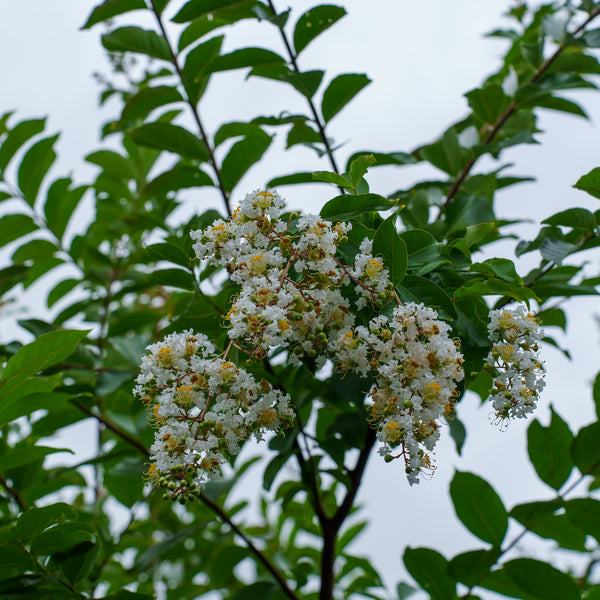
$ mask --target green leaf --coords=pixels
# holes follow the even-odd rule
[[[497,83],[487,83],[483,88],[474,90],[466,94],[469,105],[477,117],[487,124],[494,124],[506,109],[510,103],[510,98],[504,92],[501,85]]]
[[[2,472],[4,472],[21,467],[30,463],[35,462],[51,454],[66,452],[73,454],[72,450],[65,448],[58,448],[42,446],[23,446],[21,445],[14,448],[10,448],[5,452],[0,455],[0,460]]]
[[[241,3],[241,0],[189,0],[172,19],[173,22],[178,23],[185,23],[223,8],[236,5]]]
[[[271,136],[262,130],[260,134],[256,134],[250,135],[235,143],[227,155],[223,160],[221,171],[221,180],[226,190],[231,191],[254,163],[258,162],[270,145],[272,141]]]
[[[555,514],[557,510],[562,508],[561,501],[554,501],[525,503],[514,507],[511,511],[510,516],[518,521],[530,531],[543,538],[556,540],[562,548],[570,549],[581,552],[585,551],[585,533],[570,522],[566,514]]]
[[[466,429],[462,421],[455,417],[449,421],[449,427],[451,436],[455,443],[457,453],[461,455],[464,444],[466,439],[467,433]]]
[[[37,230],[38,227],[30,216],[22,214],[10,214],[0,218],[0,247],[1,247],[30,233]]]
[[[51,505],[39,508],[30,508],[19,516],[16,526],[16,532],[20,538],[25,539],[33,535],[40,533],[52,525],[61,522],[73,520],[77,518],[77,511],[71,506],[63,502],[59,502]]]
[[[312,172],[302,172],[288,175],[284,175],[276,177],[272,179],[267,183],[267,187],[272,188],[285,185],[292,185],[306,183],[313,183],[314,181]]]
[[[197,103],[205,89],[208,81],[210,65],[218,56],[225,36],[218,36],[199,44],[188,53],[186,57],[185,64],[182,70],[184,85],[189,98],[193,103]]]
[[[174,168],[161,174],[147,184],[143,191],[144,195],[152,197],[159,198],[166,196],[168,192],[177,191],[181,189],[186,189],[205,186],[214,186],[214,183],[208,174],[198,168],[183,166],[175,166]]]
[[[600,541],[600,501],[592,498],[576,498],[565,503],[566,515],[573,524],[579,527],[584,534],[592,535],[598,541]]]
[[[576,115],[587,119],[588,116],[581,106],[576,103],[561,97],[553,96],[551,94],[535,97],[530,101],[521,103],[524,105],[549,109]]]
[[[425,160],[446,173],[456,176],[466,163],[467,152],[461,148],[456,133],[453,129],[449,129],[444,134],[439,141],[425,147],[421,148],[420,152]]]
[[[13,253],[12,258],[13,263],[23,263],[30,261],[41,260],[48,257],[52,257],[58,248],[55,244],[48,240],[44,239],[34,239],[22,245]]]
[[[600,371],[596,376],[593,386],[593,397],[596,410],[596,415],[600,420]]]
[[[106,0],[101,4],[96,6],[81,29],[88,29],[96,24],[110,19],[124,13],[140,9],[146,9],[147,7],[144,0]]]
[[[411,586],[404,582],[400,582],[397,586],[397,590],[398,600],[405,600],[418,591],[417,589]]]
[[[582,176],[573,187],[582,190],[595,197],[600,199],[600,167],[597,167],[585,175]]]
[[[71,189],[72,180],[69,178],[62,178],[54,181],[48,189],[46,201],[44,205],[44,215],[49,228],[60,240],[63,237],[70,219],[87,189],[87,185]]]
[[[205,143],[182,127],[162,122],[155,122],[146,124],[132,131],[131,134],[134,140],[141,145],[171,152],[202,161],[208,160],[209,156]]]
[[[331,183],[343,188],[349,189],[353,187],[352,183],[344,176],[338,174],[333,172],[325,171],[315,171],[312,175],[313,179],[316,181]]]
[[[323,95],[321,106],[321,111],[325,122],[329,122],[339,111],[351,101],[354,96],[370,83],[370,79],[365,74],[343,74],[336,77],[328,86]]]
[[[102,35],[101,39],[103,45],[107,50],[117,52],[128,52],[141,53],[149,56],[167,61],[171,61],[171,54],[167,42],[158,34],[151,30],[147,30],[134,26],[125,26],[117,29],[108,34]]]
[[[181,248],[170,243],[164,242],[148,246],[147,249],[152,256],[160,260],[164,260],[183,266],[187,268],[192,259],[186,255]]]
[[[483,479],[471,473],[457,471],[450,485],[450,493],[457,516],[469,531],[482,540],[499,547],[503,540],[508,526],[508,517],[507,512],[500,498],[491,486]]]
[[[288,133],[286,141],[286,150],[298,144],[303,144],[309,147],[314,147],[313,144],[318,144],[322,143],[322,138],[318,131],[317,131],[304,122],[297,122],[292,127]]]
[[[179,288],[191,291],[195,290],[195,278],[189,271],[175,268],[152,271],[150,277],[150,281],[156,284]]]
[[[24,346],[13,356],[9,359],[0,377],[0,401],[10,394],[29,377],[42,370],[61,361],[72,354],[78,345],[87,335],[90,331],[57,330],[40,336],[34,341]]]
[[[395,284],[400,283],[405,275],[408,261],[408,257],[406,245],[403,239],[398,235],[395,224],[398,215],[392,215],[381,224],[376,231],[373,241],[373,254],[383,256],[385,265],[389,272],[391,281]]]
[[[285,59],[276,53],[266,49],[257,47],[246,47],[248,48],[239,49],[227,54],[218,56],[210,63],[209,72],[216,72],[251,67],[268,64],[285,64]]]
[[[573,580],[568,576],[547,563],[528,558],[520,558],[505,563],[503,568],[518,586],[539,600],[580,600],[580,594]]]
[[[423,548],[412,548],[408,547],[405,551],[403,556],[404,564],[411,575],[420,586],[425,591],[435,600],[456,600],[456,585],[454,581],[450,576],[448,572],[448,561],[439,553],[433,549]]]
[[[50,555],[61,552],[66,552],[70,550],[74,547],[84,542],[93,542],[95,538],[93,527],[80,523],[61,523],[47,530],[35,537],[31,544],[31,551],[36,554],[41,555]]]
[[[567,480],[574,466],[570,454],[570,448],[574,438],[566,422],[552,409],[551,424],[547,427],[543,427],[536,419],[532,422],[527,431],[528,449],[529,457],[540,479],[557,491]]]
[[[499,556],[499,552],[497,549],[487,550],[480,549],[461,553],[449,561],[449,572],[455,579],[469,587],[474,587],[479,582],[495,563]]]
[[[140,119],[146,118],[151,111],[155,109],[171,103],[182,102],[183,98],[176,88],[169,86],[155,86],[141,89],[140,91],[129,98],[126,103],[121,115],[121,122],[128,123]]]
[[[0,147],[0,171],[4,171],[12,158],[16,153],[29,139],[43,131],[45,124],[45,119],[35,119],[18,123],[15,127],[11,129]]]
[[[257,582],[244,586],[244,588],[236,593],[232,598],[232,600],[267,600],[272,597],[279,588],[275,583],[269,582]]]
[[[18,170],[18,184],[23,196],[29,205],[33,206],[37,197],[38,192],[42,182],[48,171],[56,158],[56,154],[53,148],[54,144],[59,136],[56,135],[51,137],[43,139],[32,146],[27,152],[22,160]]]
[[[314,39],[346,14],[345,9],[339,6],[333,5],[321,5],[311,9],[303,14],[298,20],[295,26],[293,36],[293,40],[295,51],[297,55]]]
[[[86,156],[86,161],[100,166],[105,174],[118,179],[128,180],[136,178],[136,168],[134,163],[126,157],[116,152],[108,150],[101,150]]]
[[[587,230],[591,230],[595,228],[596,224],[596,220],[593,213],[583,208],[573,208],[557,213],[541,222],[547,224],[554,226],[564,226]]]
[[[344,195],[336,196],[325,204],[320,212],[320,216],[331,221],[335,221],[348,220],[362,213],[373,211],[387,210],[394,207],[396,204],[377,194],[359,194],[357,195]]]
[[[275,64],[277,65],[268,65],[258,66],[252,69],[248,76],[254,76],[272,79],[290,84],[300,93],[309,99],[313,97],[320,85],[324,74],[323,70],[315,70],[303,72],[296,72],[283,65]]]
[[[58,409],[73,397],[69,394],[61,393],[52,391],[60,382],[61,374],[57,373],[56,375],[49,377],[38,376],[28,380],[13,393],[4,398],[0,406],[0,424],[6,424],[20,417],[28,415],[37,410],[43,409],[49,411]]]
[[[349,173],[350,178],[354,187],[356,187],[366,173],[369,167],[373,165],[377,162],[373,154],[368,155],[357,156],[350,164]]]
[[[397,287],[398,293],[403,301],[412,302],[422,302],[427,305],[437,309],[441,309],[451,316],[456,316],[456,310],[453,302],[449,295],[438,285],[432,281],[423,277],[406,274],[401,285]]]
[[[562,260],[572,252],[576,247],[576,246],[562,240],[554,238],[547,238],[542,243],[540,247],[540,252],[543,258],[557,264],[561,264]]]
[[[598,441],[600,438],[600,422],[596,422],[579,430],[571,447],[571,451],[574,462],[582,474],[590,474],[596,472],[600,464],[600,445]]]

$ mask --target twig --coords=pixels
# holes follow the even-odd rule
[[[0,475],[0,483],[6,490],[9,494],[15,501],[21,509],[23,511],[27,510],[28,505],[23,499],[19,492],[8,482],[4,476]]]
[[[286,581],[278,570],[264,554],[253,543],[246,535],[231,519],[219,505],[203,494],[200,494],[200,499],[220,517],[244,542],[251,551],[260,561],[276,580],[284,593],[292,600],[299,600],[299,598],[293,590],[289,586]]]
[[[311,98],[305,95],[305,97],[313,117],[313,121],[316,125],[323,143],[333,171],[339,175],[340,171],[338,167],[331,147],[325,131],[325,125],[322,121]],[[297,63],[297,57],[291,46],[282,25],[277,25],[284,45],[288,54],[292,68],[297,75],[301,73]],[[266,0],[274,15],[278,14],[272,0]],[[345,189],[338,185],[341,194],[345,194]]]
[[[230,201],[230,197],[223,183],[221,173],[216,158],[205,129],[202,123],[197,107],[192,101],[185,88],[183,74],[179,64],[177,55],[174,50],[171,44],[160,14],[155,5],[155,0],[149,0],[151,9],[154,15],[162,36],[168,47],[172,63],[176,71],[178,77],[182,85],[185,101],[190,108],[193,118],[196,123],[201,137],[207,149],[209,160],[215,174],[228,217],[232,216]]]
[[[506,122],[518,108],[516,102],[513,100],[498,119],[481,143],[482,146],[487,146],[492,142],[502,127]],[[478,158],[478,156],[473,156],[464,167],[452,185],[441,208],[445,208],[456,194],[464,182]],[[562,41],[558,46],[554,53],[542,63],[530,80],[529,85],[535,84],[564,50],[568,46]],[[570,35],[574,36],[581,32],[594,18],[600,14],[600,6],[591,12],[586,21],[579,26]],[[438,220],[442,213],[441,210]]]

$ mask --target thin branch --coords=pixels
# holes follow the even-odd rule
[[[228,217],[232,216],[230,200],[230,196],[223,183],[220,169],[205,129],[202,123],[197,107],[191,99],[185,87],[183,74],[179,64],[177,55],[172,46],[168,36],[163,22],[160,13],[157,9],[154,0],[149,0],[151,9],[154,15],[162,36],[168,47],[172,63],[176,71],[178,77],[182,85],[185,101],[190,108],[194,120],[198,128],[201,137],[207,149],[209,160],[214,171]]]
[[[489,145],[494,139],[502,127],[506,122],[518,108],[516,102],[513,100],[499,118],[485,137],[481,144],[483,146]],[[478,158],[477,156],[473,156],[464,167],[452,185],[441,208],[446,207],[459,190],[465,180],[469,175],[471,170]],[[530,80],[529,85],[535,84],[554,62],[567,46],[564,42],[559,44],[554,53],[542,63]],[[600,14],[600,6],[591,12],[585,21],[569,35],[574,36],[581,32],[592,20]]]
[[[19,492],[0,474],[0,483],[6,490],[12,498],[13,498],[23,512],[28,509],[28,505],[23,499]]]
[[[338,167],[330,144],[325,131],[325,125],[321,119],[311,98],[305,95],[305,97],[313,117],[313,121],[316,125],[323,143],[333,171],[339,175],[340,171]],[[290,43],[282,25],[277,25],[284,45],[288,54],[292,68],[297,75],[301,73],[297,63],[297,57]],[[278,14],[272,0],[266,0],[274,15]],[[341,194],[345,194],[345,189],[339,186]]]
[[[293,590],[289,586],[286,581],[278,570],[264,554],[253,543],[246,535],[231,519],[221,507],[203,494],[200,494],[200,499],[220,517],[244,542],[251,551],[260,561],[276,580],[284,593],[292,600],[299,600],[299,598]]]

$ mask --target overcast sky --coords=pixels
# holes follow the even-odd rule
[[[501,14],[512,4],[505,0],[349,0],[344,4],[349,14],[301,55],[301,69],[325,68],[330,77],[343,72],[366,72],[374,81],[332,122],[330,134],[345,145],[337,152],[341,164],[355,150],[406,151],[432,140],[452,122],[467,114],[464,93],[480,85],[486,75],[497,68],[505,42],[482,35],[500,25]],[[99,135],[101,124],[117,113],[117,104],[109,104],[102,112],[98,107],[98,87],[91,75],[93,71],[109,72],[99,40],[102,27],[83,32],[79,30],[95,3],[88,0],[23,0],[19,2],[0,0],[0,42],[2,73],[0,112],[17,108],[19,119],[49,115],[48,132],[61,131],[58,166],[54,175],[71,173],[81,182],[89,181],[95,171],[83,163],[83,157],[101,146]],[[409,489],[399,464],[385,464],[373,456],[360,498],[371,518],[371,528],[356,542],[363,552],[373,555],[391,589],[403,572],[398,554],[405,544],[436,547],[447,555],[481,546],[457,521],[446,493],[455,468],[481,473],[498,489],[507,505],[550,496],[524,459],[526,422],[515,422],[503,433],[489,423],[489,410],[468,394],[459,409],[459,416],[468,423],[469,435],[462,458],[457,456],[447,435],[437,447],[438,469],[433,479]],[[588,92],[577,95],[591,116],[591,121],[541,112],[542,146],[525,146],[507,152],[502,161],[514,163],[513,173],[536,176],[538,183],[520,185],[497,196],[498,213],[504,218],[543,218],[575,204],[597,210],[597,201],[571,188],[580,176],[600,164],[598,133],[600,95]],[[595,301],[576,299],[570,302],[568,338],[563,340],[575,357],[571,364],[552,348],[543,351],[548,369],[547,386],[537,417],[547,423],[550,403],[576,428],[593,419],[590,383],[598,367],[598,328],[592,317],[598,310]],[[243,85],[239,73],[216,76],[200,109],[210,132],[228,120],[243,120],[256,115],[305,110],[303,103],[280,86],[253,79]],[[274,147],[238,188],[241,194],[264,185],[273,175],[329,167],[301,147],[285,154]],[[386,195],[434,172],[433,168],[421,166],[399,170],[384,167],[369,176],[372,191]],[[245,45],[264,45],[283,54],[278,37],[250,22],[228,32],[225,50]],[[281,189],[292,207],[315,212],[336,190],[323,186]],[[0,315],[0,343],[15,336],[14,317]],[[304,1],[278,2],[279,9],[291,4],[298,15],[315,3]],[[544,556],[550,546],[526,540],[522,546],[533,549],[534,555]],[[36,307],[33,297],[49,286],[42,281],[23,302]],[[218,209],[218,198],[202,193],[202,209],[212,201]],[[590,253],[590,272],[597,271],[598,258]],[[73,443],[85,454],[85,440],[74,438]],[[510,251],[510,245],[501,245],[498,252]],[[395,544],[382,542],[392,534]],[[535,229],[520,228],[522,236]],[[197,201],[188,210],[199,210]]]

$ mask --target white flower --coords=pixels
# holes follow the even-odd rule
[[[543,337],[543,331],[534,317],[523,304],[510,309],[490,310],[489,337],[492,342],[492,348],[485,362],[492,368],[494,375],[494,386],[490,391],[490,398],[498,420],[502,421],[509,418],[524,418],[535,409],[539,395],[545,385],[543,378],[545,374],[543,366],[538,357],[538,343]]]

